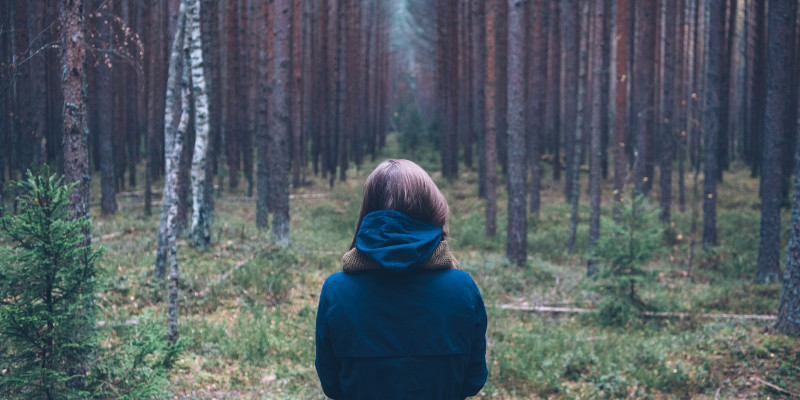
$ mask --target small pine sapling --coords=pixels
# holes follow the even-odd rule
[[[599,308],[601,320],[609,324],[624,325],[644,311],[652,309],[638,294],[641,289],[650,285],[653,280],[653,274],[644,268],[660,248],[664,229],[658,218],[658,210],[649,205],[645,196],[637,195],[628,200],[623,198],[623,205],[620,209],[620,217],[617,221],[611,220],[604,221],[603,233],[598,240],[598,244],[590,256],[600,264],[597,273],[592,276],[593,289],[603,296],[603,300]]]
[[[87,217],[72,218],[68,209],[69,195],[75,185],[62,185],[62,179],[50,175],[46,167],[41,174],[35,175],[28,171],[26,180],[15,184],[18,190],[21,214],[0,217],[0,231],[3,242],[0,250],[0,340],[5,348],[0,353],[0,363],[3,369],[0,375],[0,397],[48,399],[57,398],[83,398],[88,396],[86,385],[74,383],[85,380],[83,362],[96,346],[98,337],[94,327],[92,301],[95,290],[95,262],[99,253],[87,245],[83,232],[89,228],[90,221]]]

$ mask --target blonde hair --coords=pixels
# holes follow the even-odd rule
[[[355,246],[355,238],[365,215],[377,210],[394,210],[405,214],[410,217],[445,229],[449,208],[444,196],[425,170],[415,163],[404,159],[388,159],[377,166],[367,179],[364,186],[362,204],[351,249]]]

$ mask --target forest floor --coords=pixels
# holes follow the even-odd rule
[[[482,291],[489,315],[488,342],[489,379],[478,399],[581,398],[787,398],[800,393],[800,342],[772,332],[772,322],[735,319],[651,319],[624,327],[605,327],[589,314],[556,314],[500,309],[505,304],[593,308],[599,299],[585,283],[585,259],[588,213],[584,174],[576,255],[566,251],[570,210],[562,195],[561,183],[552,181],[545,168],[540,216],[529,218],[528,233],[529,260],[524,268],[505,262],[505,188],[502,180],[498,187],[498,237],[484,238],[484,205],[477,195],[477,171],[463,168],[457,182],[442,180],[437,155],[421,150],[412,158],[429,171],[451,205],[450,243],[463,269],[470,273]],[[188,347],[170,376],[173,399],[324,399],[314,368],[314,326],[318,294],[325,278],[340,269],[341,257],[352,241],[364,178],[382,158],[349,170],[347,182],[338,181],[332,190],[321,177],[308,177],[308,184],[291,191],[291,245],[285,250],[269,243],[270,232],[255,229],[255,198],[247,198],[244,189],[217,197],[211,249],[203,254],[190,247],[185,239],[179,240],[180,284],[180,333]],[[648,267],[657,281],[641,296],[660,311],[776,315],[781,285],[754,285],[759,226],[758,181],[742,168],[734,168],[719,187],[718,222],[720,245],[709,252],[696,248],[693,273],[686,270],[691,211],[676,211],[661,254]],[[95,243],[105,248],[101,263],[112,288],[102,294],[101,320],[132,321],[150,312],[164,316],[167,306],[152,280],[160,206],[150,218],[143,215],[142,198],[135,193],[119,197],[120,213],[111,217],[95,217],[93,228]],[[604,183],[604,215],[609,215],[610,181]],[[393,139],[381,157],[399,156]]]

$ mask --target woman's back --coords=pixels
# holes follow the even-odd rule
[[[325,390],[332,398],[359,399],[458,399],[473,395],[482,387],[486,377],[484,360],[485,346],[486,315],[478,289],[468,274],[459,270],[423,270],[407,273],[372,271],[350,274],[342,272],[333,275],[326,281],[321,294],[317,325],[318,341],[322,338],[330,343],[328,354],[318,348],[317,367]],[[339,365],[329,371],[337,376],[325,377],[326,364],[331,362]],[[339,392],[335,387],[325,388],[325,378],[340,384]]]
[[[476,394],[484,385],[487,375],[485,360],[487,318],[480,292],[468,273],[459,270],[444,238],[448,206],[444,197],[424,170],[409,160],[386,160],[367,178],[359,221],[351,248],[343,258],[343,271],[332,275],[326,281],[321,292],[316,325],[316,367],[323,389],[328,396],[337,399],[461,399]]]

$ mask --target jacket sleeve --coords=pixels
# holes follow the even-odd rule
[[[468,397],[476,395],[484,385],[488,376],[485,356],[486,352],[486,342],[487,316],[483,300],[476,285],[472,281],[472,289],[475,294],[475,304],[476,316],[471,350],[470,351],[468,364],[462,388],[462,397]]]
[[[328,297],[327,284],[324,284],[320,295],[316,323],[316,354],[315,365],[322,388],[325,394],[332,399],[341,399],[343,397],[339,380],[339,372],[340,364],[334,353],[329,329],[328,328],[326,318],[330,303]]]

